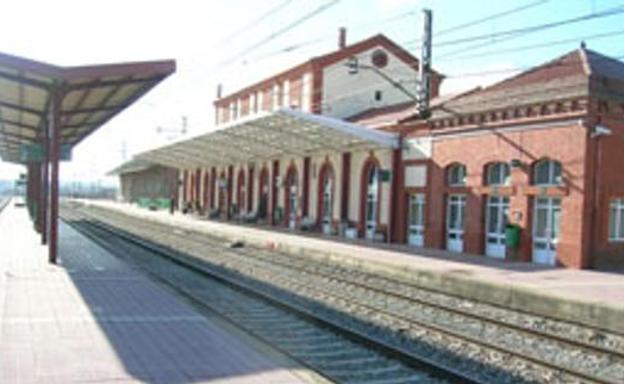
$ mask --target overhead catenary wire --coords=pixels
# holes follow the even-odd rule
[[[595,12],[571,18],[552,22],[534,25],[527,27],[516,28],[492,33],[466,37],[434,43],[434,47],[442,47],[474,42],[481,42],[484,40],[488,40],[500,38],[505,38],[515,36],[521,36],[526,34],[577,23],[616,15],[624,13],[624,6],[620,5],[600,12]],[[405,43],[407,45],[418,40],[413,40]],[[477,48],[473,46],[469,49]],[[467,48],[460,50],[463,52]],[[453,53],[448,53],[444,55],[449,55]],[[490,42],[485,44],[492,44]]]
[[[616,6],[603,11],[590,13],[572,18],[521,28],[517,28],[498,32],[490,34],[484,34],[453,40],[449,40],[439,43],[433,42],[434,47],[453,45],[465,42],[480,41],[490,38],[498,38],[497,40],[484,43],[482,42],[476,45],[458,51],[436,56],[436,60],[444,59],[457,53],[478,48],[521,36],[527,33],[536,32],[561,26],[585,21],[598,19],[624,13],[624,6]],[[506,14],[507,15],[525,10],[529,6],[536,6],[539,2],[533,3],[491,16]],[[416,51],[420,47],[413,44],[421,40],[417,39],[400,44],[404,50],[409,51],[412,46]],[[277,56],[277,52],[267,57]],[[481,19],[473,21],[476,22]]]
[[[320,42],[324,42],[335,37],[335,33],[325,34],[315,38],[297,43],[289,45],[273,51],[262,54],[251,59],[254,61],[261,60],[279,55],[281,54],[288,53],[310,46]],[[374,21],[370,21],[352,26],[348,26],[348,30],[357,30],[364,27],[373,26],[378,27],[390,23],[398,21],[417,15],[418,13],[414,11],[408,11],[386,18]]]
[[[551,0],[539,0],[498,13],[474,20],[434,33],[434,37],[454,32],[490,21],[515,14],[535,7],[546,3]],[[253,60],[263,59],[295,51],[310,45],[325,41],[333,37],[333,34],[325,34],[315,38],[286,46],[277,50],[258,56]],[[353,26],[349,26],[349,29],[356,29],[373,25],[377,26],[405,19],[407,17],[414,16],[419,13],[415,11],[408,11],[374,22],[368,22]],[[420,42],[421,39],[416,40]]]
[[[280,11],[284,9],[295,0],[284,0],[268,10],[259,16],[243,26],[237,29],[222,39],[217,45],[222,45],[229,42],[233,39],[251,30],[256,27],[260,23],[269,19],[273,16]]]
[[[551,0],[539,0],[523,5],[501,12],[490,15],[471,21],[435,32],[432,36],[437,37],[481,24],[485,22],[492,21],[504,17],[508,16],[533,8],[545,4]]]
[[[340,2],[342,0],[330,0],[317,7],[313,10],[296,19],[288,24],[243,50],[221,62],[218,66],[221,67],[231,63],[255,50],[271,41],[289,31],[299,26],[305,22],[327,10]]]
[[[455,60],[462,60],[474,58],[479,58],[489,56],[494,56],[502,54],[513,53],[536,49],[542,48],[582,41],[587,41],[601,39],[609,37],[612,37],[624,34],[624,29],[614,31],[581,36],[576,37],[545,42],[538,44],[532,44],[504,49],[500,49],[476,53],[467,55],[450,57],[444,59],[444,61]]]

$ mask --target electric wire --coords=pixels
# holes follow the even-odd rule
[[[271,18],[275,14],[282,10],[292,3],[295,0],[286,0],[281,2],[275,6],[271,8],[250,22],[239,28],[220,41],[222,42],[217,45],[221,45],[228,42],[244,33],[249,31],[255,27],[262,22]]]
[[[322,4],[310,12],[303,15],[262,39],[250,46],[225,60],[219,63],[218,67],[222,67],[231,63],[261,47],[287,32],[297,27],[316,16],[322,13],[340,2],[342,0],[331,0]]]

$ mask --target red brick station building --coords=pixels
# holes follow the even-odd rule
[[[138,154],[113,172],[122,178],[123,198],[132,201],[139,197],[126,186],[135,179],[168,185],[167,194],[197,214],[214,218],[316,231],[327,236],[355,237],[430,248],[574,268],[624,266],[624,63],[581,47],[554,60],[490,86],[447,97],[437,95],[444,76],[432,71],[430,117],[420,119],[409,90],[416,89],[418,59],[381,34],[348,46],[342,34],[338,50],[310,60],[215,101],[216,127],[201,135]],[[506,242],[506,226],[519,227],[519,240],[515,246]],[[162,176],[161,168],[177,171],[178,183]],[[360,65],[359,71],[350,71],[346,64],[355,57]]]

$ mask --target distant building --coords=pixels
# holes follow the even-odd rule
[[[135,203],[142,199],[177,199],[178,181],[178,173],[177,169],[164,166],[135,160],[126,163],[108,173],[112,175],[118,175],[120,179],[120,196],[123,201],[131,203]]]

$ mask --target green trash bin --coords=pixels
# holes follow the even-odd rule
[[[514,224],[507,224],[505,231],[505,243],[507,247],[513,249],[517,249],[519,245],[520,241],[520,232],[521,230],[519,226]]]

